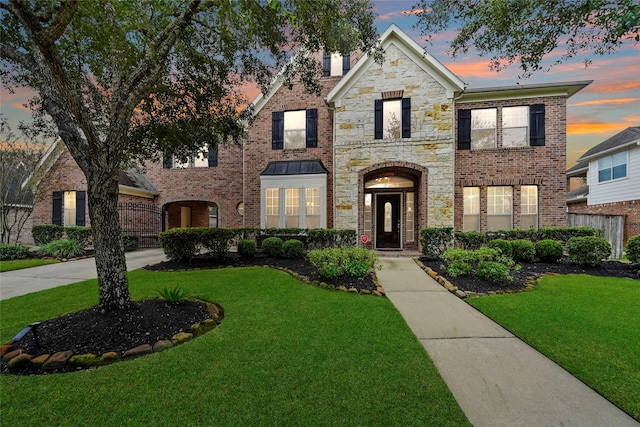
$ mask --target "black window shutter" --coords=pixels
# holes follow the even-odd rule
[[[323,76],[330,76],[331,68],[331,54],[327,52],[323,52]]]
[[[317,147],[318,135],[317,129],[318,125],[318,116],[317,109],[306,109],[306,148],[312,148]]]
[[[277,111],[272,113],[272,149],[283,149],[284,133],[284,111]]]
[[[471,148],[471,109],[463,109],[458,111],[458,150],[467,150]]]
[[[343,56],[343,62],[342,67],[343,75],[347,74],[350,70],[350,54],[348,54]]]
[[[52,223],[56,225],[63,225],[62,222],[63,192],[59,191],[53,191],[52,218]]]
[[[218,147],[212,148],[214,147],[210,146],[208,148],[208,167],[213,167],[218,166]]]
[[[374,105],[374,128],[375,126],[374,137],[376,139],[383,139],[383,100],[377,98]]]
[[[402,132],[402,138],[411,138],[411,98],[402,98],[401,102]]]
[[[545,104],[535,104],[530,106],[529,112],[530,116],[530,146],[545,146]]]
[[[86,207],[85,209],[86,201],[86,191],[76,191],[76,226],[85,226],[85,217]]]
[[[164,153],[163,156],[164,160],[163,164],[163,168],[167,169],[171,169],[173,166],[173,156],[167,153]]]

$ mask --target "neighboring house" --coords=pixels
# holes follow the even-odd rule
[[[565,199],[566,185],[566,100],[591,82],[587,81],[474,89],[467,89],[463,81],[425,51],[394,24],[381,35],[380,45],[385,55],[381,65],[368,56],[357,52],[344,56],[320,52],[311,54],[323,65],[320,95],[308,93],[299,81],[289,90],[278,75],[265,95],[259,95],[253,104],[256,115],[242,148],[224,146],[213,152],[205,148],[184,165],[172,159],[146,164],[146,177],[158,190],[148,202],[162,208],[164,227],[197,226],[284,228],[349,228],[368,238],[367,247],[381,249],[418,249],[420,228],[449,226],[459,230],[492,230],[565,225],[566,217]],[[46,191],[82,191],[84,180],[63,187],[62,172],[47,179]],[[38,223],[51,222],[51,205],[38,210],[50,214],[38,216]],[[57,168],[72,168],[60,157]]]
[[[33,243],[30,233],[25,231],[31,229],[31,212],[33,208],[34,200],[33,193],[27,189],[23,189],[21,180],[28,172],[24,164],[20,163],[16,168],[15,164],[4,163],[0,165],[2,172],[0,187],[1,194],[0,195],[0,232],[1,236],[0,243],[12,243],[29,244]]]
[[[567,179],[574,178],[582,178],[586,185],[568,193],[566,200],[568,212],[579,214],[612,215],[619,215],[624,217],[624,235],[623,240],[625,244],[629,237],[640,234],[640,126],[630,127],[593,147],[578,159],[578,163],[567,171]]]

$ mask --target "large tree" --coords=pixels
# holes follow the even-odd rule
[[[472,45],[481,56],[490,55],[490,68],[497,71],[516,62],[522,70],[522,75],[527,77],[537,70],[562,62],[581,53],[586,53],[585,65],[590,64],[592,55],[602,55],[615,52],[625,40],[640,41],[640,3],[635,0],[419,0],[414,8],[418,18],[417,25],[430,40],[434,34],[451,28],[457,28],[457,34],[450,46],[453,56],[466,53]],[[562,51],[562,55],[551,64],[545,64],[543,60],[553,51]]]
[[[145,0],[129,1],[107,0],[3,0],[0,4],[0,57],[3,61],[2,80],[8,88],[28,86],[38,94],[35,106],[49,115],[69,151],[87,178],[89,214],[93,231],[101,308],[106,311],[126,308],[130,301],[117,207],[119,170],[125,163],[155,157],[157,152],[168,151],[180,154],[198,149],[205,143],[212,145],[241,139],[247,115],[239,85],[250,79],[265,88],[276,71],[286,64],[285,77],[291,77],[295,68],[302,72],[301,78],[312,91],[319,67],[305,55],[297,55],[290,61],[291,53],[301,49],[345,52],[357,48],[367,51],[377,42],[369,0]]]

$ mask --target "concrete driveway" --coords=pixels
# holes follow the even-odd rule
[[[0,273],[0,301],[38,291],[98,277],[97,276],[94,257],[78,260]],[[128,271],[135,270],[150,264],[161,262],[167,259],[162,249],[144,249],[126,253]]]

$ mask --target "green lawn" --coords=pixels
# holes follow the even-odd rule
[[[640,280],[580,275],[546,276],[541,279],[539,286],[530,292],[469,299],[468,302],[554,361],[635,418],[640,420]]]
[[[4,272],[28,268],[57,263],[61,261],[54,259],[47,259],[33,258],[31,259],[9,260],[0,262],[0,272]]]
[[[226,317],[218,328],[194,340],[163,352],[89,371],[41,376],[2,376],[0,395],[2,423],[8,425],[195,425],[407,425],[460,426],[469,424],[427,355],[398,312],[386,298],[327,291],[304,284],[277,270],[254,267],[182,272],[156,272],[136,271],[129,274],[133,299],[151,298],[160,289],[179,285],[194,295],[218,302],[224,307]],[[0,302],[0,338],[4,343],[26,324],[90,306],[98,302],[96,281],[87,281]]]

